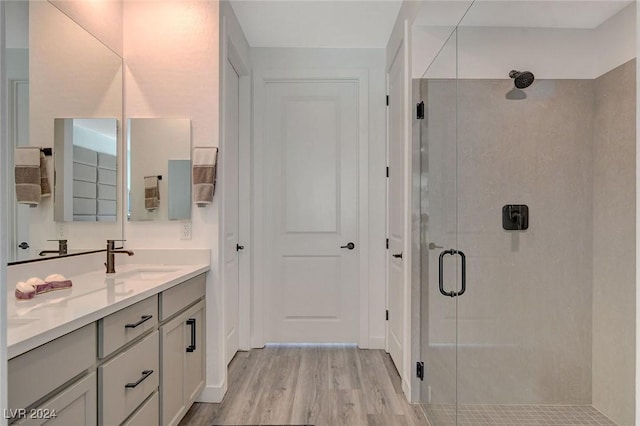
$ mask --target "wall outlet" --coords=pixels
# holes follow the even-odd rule
[[[67,227],[66,223],[62,222],[56,222],[56,239],[67,239]]]
[[[180,223],[180,239],[183,240],[191,240],[192,236],[192,223],[189,221],[185,221]]]
[[[431,404],[432,396],[432,391],[431,386],[428,386],[428,390],[427,401],[428,404]]]

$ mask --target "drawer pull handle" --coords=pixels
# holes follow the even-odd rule
[[[189,326],[191,326],[191,344],[186,348],[186,352],[194,352],[196,349],[196,319],[188,319],[185,323]]]
[[[139,321],[133,324],[127,324],[126,323],[125,328],[135,328],[143,323],[147,321],[153,317],[152,315],[143,315]]]
[[[153,370],[144,370],[140,379],[139,379],[134,383],[127,383],[124,388],[134,388],[136,387],[148,377],[153,373]]]

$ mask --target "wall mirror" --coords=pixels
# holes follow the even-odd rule
[[[123,223],[121,211],[122,185],[117,175],[122,159],[106,155],[116,155],[118,142],[122,140],[117,123],[122,118],[122,58],[104,43],[86,30],[58,8],[71,7],[73,2],[60,2],[56,5],[48,1],[5,1],[6,44],[5,48],[7,96],[9,132],[9,161],[4,169],[3,181],[8,185],[9,262],[39,259],[58,255],[59,242],[47,240],[65,240],[68,254],[104,248],[105,239],[121,239],[123,234]],[[17,202],[14,175],[14,147],[32,147],[53,148],[53,155],[44,158],[50,185],[54,187],[54,161],[73,155],[73,150],[54,146],[56,117],[110,118],[102,123],[111,127],[111,148],[106,152],[100,151],[97,165],[109,163],[108,173],[103,173],[109,180],[109,186],[96,187],[97,196],[109,197],[104,203],[96,202],[104,209],[108,207],[108,214],[97,214],[90,220],[89,215],[76,215],[60,209],[56,194],[41,199],[37,206],[33,207]],[[100,121],[84,122],[84,133],[94,132]],[[61,122],[73,127],[76,119],[66,119]],[[68,194],[78,191],[86,195],[87,184],[84,189],[74,189]],[[76,3],[78,7],[92,8],[90,4]],[[58,177],[66,176],[56,167]]]
[[[55,141],[54,146],[55,179],[54,192],[54,218],[56,222],[115,222],[117,217],[117,122],[115,118],[100,119],[58,118],[54,122]]]
[[[187,220],[191,218],[191,126],[190,119],[172,118],[133,118],[128,120],[128,166],[127,170],[128,206],[128,219],[134,221],[161,220]]]

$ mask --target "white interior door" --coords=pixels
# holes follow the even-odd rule
[[[389,160],[388,215],[389,248],[388,252],[388,303],[389,317],[387,343],[389,352],[398,371],[402,374],[403,370],[404,294],[404,281],[405,277],[403,256],[405,234],[405,190],[404,185],[405,167],[404,163],[405,149],[403,88],[404,88],[403,50],[401,47],[398,54],[394,60],[389,72],[389,131],[388,152]]]
[[[226,354],[227,364],[233,358],[239,347],[239,334],[238,330],[239,320],[239,252],[237,248],[239,241],[238,233],[239,227],[239,120],[239,76],[227,58],[226,62],[225,103],[225,138],[222,153],[222,160],[224,204],[224,279]]]
[[[265,205],[267,300],[266,312],[267,319],[266,342],[315,342],[320,343],[343,342],[358,343],[359,290],[357,216],[358,212],[358,83],[350,81],[299,80],[266,83],[265,126]]]

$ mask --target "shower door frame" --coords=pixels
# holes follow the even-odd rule
[[[417,141],[414,152],[418,157],[419,226],[415,233],[419,235],[421,269],[419,276],[421,301],[420,340],[421,360],[424,364],[420,398],[426,417],[433,423],[457,424],[458,400],[458,298],[466,292],[466,258],[458,244],[458,135],[457,131],[458,111],[458,48],[457,43],[458,29],[456,25],[421,79],[417,83],[414,93],[417,97],[416,113],[417,127],[414,131]],[[444,92],[449,113],[432,122],[445,123],[439,134],[441,140],[435,144],[429,140],[429,85],[433,80]],[[446,48],[455,49],[454,62],[448,65],[452,68],[446,78],[429,78],[429,71]]]

